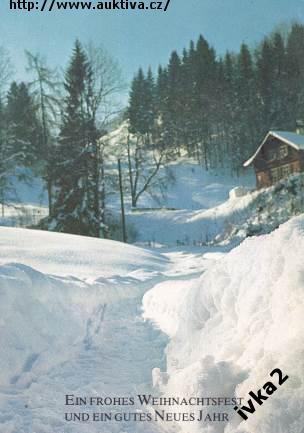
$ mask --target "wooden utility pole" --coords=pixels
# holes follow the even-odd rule
[[[119,182],[120,195],[121,203],[121,214],[122,230],[122,234],[123,242],[126,243],[127,243],[127,238],[126,225],[125,216],[124,201],[123,186],[122,177],[121,162],[119,158],[118,160],[118,164]]]

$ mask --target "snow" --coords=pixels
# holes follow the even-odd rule
[[[188,158],[180,157],[177,162],[168,164],[166,169],[161,169],[159,176],[163,178],[165,170],[169,174],[165,188],[160,192],[156,186],[149,192],[144,194],[140,199],[138,205],[138,209],[147,208],[173,208],[179,210],[187,210],[191,211],[207,209],[217,206],[227,200],[229,196],[229,191],[235,187],[242,186],[252,188],[255,184],[254,173],[250,171],[239,178],[231,176],[227,171],[219,173],[214,170],[207,171],[196,162]],[[131,204],[129,195],[125,193],[125,200],[127,211],[131,214]],[[119,210],[119,202],[112,199],[109,204]],[[128,179],[126,175],[123,182],[126,189],[128,186]]]
[[[137,241],[142,245],[153,245],[157,244],[163,247],[220,245],[236,245],[249,236],[269,233],[291,218],[303,212],[303,193],[304,177],[303,172],[282,180],[272,187],[256,191],[249,191],[245,188],[241,188],[241,192],[246,194],[235,193],[235,189],[231,190],[230,198],[222,203],[212,208],[193,211],[187,210],[170,211],[165,209],[151,212],[142,211],[127,216],[127,221],[135,226],[137,230]]]
[[[47,232],[43,231],[0,227],[0,263],[17,262],[31,267],[38,268],[41,272],[63,276],[70,275],[84,279],[88,278],[93,279],[101,276],[108,277],[136,271],[138,277],[144,277],[144,272],[163,268],[166,264],[166,260],[158,254],[143,250],[136,247],[109,240],[102,240],[78,236]],[[137,271],[142,268],[142,276]]]
[[[137,236],[136,241],[144,245],[153,245],[157,243],[163,246],[171,246],[184,245],[188,246],[205,245],[215,240],[218,235],[224,235],[230,231],[231,226],[244,223],[248,218],[251,209],[250,207],[258,194],[257,192],[249,193],[242,197],[231,198],[222,203],[217,206],[207,209],[193,211],[189,210],[179,210],[175,211],[165,210],[156,210],[152,212],[142,211],[130,214],[127,214],[127,222],[136,228]]]
[[[100,425],[82,425],[64,422],[63,415],[66,410],[64,403],[66,394],[85,395],[89,396],[128,395],[143,391],[151,392],[152,382],[152,371],[155,365],[165,366],[164,348],[168,340],[162,333],[141,319],[140,305],[143,293],[160,280],[167,269],[169,260],[159,254],[116,242],[22,229],[1,228],[0,289],[0,339],[1,343],[0,370],[0,433],[57,433],[100,432]],[[103,433],[135,432],[143,433],[143,426],[132,423],[118,423],[103,427]],[[158,427],[151,426],[149,432],[158,433]]]
[[[15,170],[16,175],[11,177],[11,182],[14,193],[11,201],[14,201],[21,204],[24,203],[32,205],[47,205],[47,195],[45,189],[45,185],[41,177],[30,169],[28,168],[20,167]]]
[[[250,192],[249,190],[243,187],[236,187],[231,190],[230,190],[229,194],[229,198],[232,199],[233,199],[237,198],[242,197]]]
[[[0,226],[0,433],[288,433],[303,433],[304,418],[303,413],[304,387],[301,379],[304,369],[303,334],[303,285],[304,216],[295,218],[272,231],[303,209],[303,175],[294,176],[266,190],[249,192],[254,183],[252,174],[236,179],[226,174],[218,175],[211,171],[207,172],[189,159],[182,157],[178,162],[170,164],[170,177],[163,194],[156,189],[142,196],[137,212],[132,211],[129,199],[126,195],[126,223],[136,228],[138,245],[151,246],[155,249],[145,249],[112,241]],[[175,397],[208,396],[246,397],[249,391],[259,389],[269,378],[269,372],[280,367],[291,379],[245,423],[229,408],[220,407],[220,411],[229,411],[231,423],[182,423],[174,424],[125,422],[121,423],[64,423],[64,396],[68,393],[81,396],[132,396],[141,393]],[[6,218],[1,220],[2,225],[32,224],[33,218],[46,213],[46,207],[39,204],[41,183],[37,177],[31,189],[19,190],[27,205],[5,206]],[[123,129],[110,133],[113,168],[121,148],[113,149]],[[119,203],[110,196],[109,204],[115,215],[119,215]],[[249,238],[228,253],[246,237],[259,233],[263,236]],[[134,405],[132,412],[142,411],[141,407]]]
[[[271,131],[271,132],[274,136],[278,138],[282,138],[283,140],[284,141],[293,146],[298,150],[304,150],[304,135],[299,134],[287,131]]]
[[[253,176],[249,174],[240,178],[233,177],[227,173],[218,174],[214,171],[207,171],[196,163],[186,158],[180,158],[178,162],[170,164],[168,168],[173,179],[169,182],[163,198],[158,192],[153,192],[152,196],[148,194],[140,201],[138,207],[161,207],[174,208],[180,210],[199,210],[212,208],[226,201],[229,196],[229,191],[233,188],[240,185],[254,186]]]
[[[173,161],[166,163],[166,168],[162,167],[159,172],[157,179],[166,177],[166,185],[161,189],[157,187],[157,183],[153,182],[152,188],[141,196],[138,203],[138,208],[172,208],[180,210],[197,210],[208,209],[224,202],[228,198],[230,189],[239,186],[253,187],[255,184],[255,179],[253,171],[246,171],[246,174],[238,178],[231,175],[230,170],[226,169],[217,170],[213,169],[206,170],[194,159],[186,156],[186,152],[181,151],[181,155]],[[102,138],[106,150],[107,172],[117,177],[117,159],[122,158],[123,182],[125,190],[129,190],[128,168],[126,162],[126,145],[128,136],[132,139],[132,135],[129,134],[127,122],[123,122],[119,127]],[[108,204],[114,207],[117,212],[120,208],[119,198],[108,197]],[[126,192],[124,197],[127,211],[131,211],[131,204],[130,195]],[[147,168],[149,163],[147,160]]]
[[[24,204],[13,202],[0,207],[1,209],[0,225],[10,227],[30,227],[35,225],[39,223],[41,219],[48,216],[48,210],[45,206],[26,204]]]
[[[163,372],[156,370],[160,389],[164,396],[181,395],[212,395],[246,397],[249,391],[257,391],[269,378],[269,372],[278,367],[286,374],[290,376],[290,380],[245,422],[232,411],[232,421],[227,426],[214,423],[202,425],[181,424],[181,431],[188,433],[246,433],[272,433],[285,432],[302,433],[304,422],[304,388],[302,379],[304,368],[304,323],[303,288],[304,216],[293,219],[269,235],[248,239],[225,256],[214,261],[202,276],[184,282],[184,292],[181,284],[167,281],[156,286],[143,297],[144,317],[148,318],[171,338],[167,350],[167,369]]]
[[[21,229],[1,228],[0,301],[0,337],[2,352],[0,359],[0,433],[166,433],[302,433],[304,390],[302,379],[304,367],[303,346],[304,331],[303,314],[303,285],[304,215],[289,221],[271,234],[248,239],[228,254],[218,248],[188,249],[157,253],[115,242]],[[205,396],[246,397],[251,390],[255,391],[265,383],[274,368],[280,368],[291,377],[246,423],[228,407],[224,409],[231,417],[230,423],[134,423],[68,423],[63,420],[65,395],[88,396],[132,396],[141,393],[175,397]],[[172,406],[169,411],[181,411],[180,406]],[[77,407],[77,412],[87,412],[88,408]],[[204,413],[219,410],[203,407]],[[135,405],[131,411],[143,410]]]
[[[199,244],[206,243],[224,229],[226,224],[226,215],[223,224],[219,223],[222,215],[218,215],[217,221],[210,221],[210,216],[218,212],[218,207],[225,203],[233,210],[233,205],[236,201],[229,201],[229,194],[232,189],[239,188],[245,192],[254,186],[254,177],[251,171],[239,178],[233,177],[226,171],[219,174],[212,170],[206,171],[194,161],[185,157],[180,157],[178,161],[170,164],[167,168],[160,171],[160,177],[164,177],[167,170],[169,174],[166,185],[160,190],[155,186],[141,197],[136,212],[132,208],[129,193],[125,193],[126,220],[129,228],[129,240],[140,245],[157,247],[168,246],[173,247],[179,244]],[[32,176],[32,184],[15,179],[15,184],[20,202],[13,202],[6,205],[4,209],[4,217],[0,217],[0,226],[27,227],[37,225],[40,220],[48,215],[46,195],[45,190],[43,196],[43,184],[39,177]],[[118,137],[124,137],[125,131],[123,126],[109,134],[111,152],[108,169],[112,176],[117,177],[116,156],[122,150],[117,144]],[[109,194],[107,206],[118,221],[120,218],[120,200],[118,195]],[[123,167],[125,171],[124,176],[124,187],[128,189],[127,168]]]
[[[248,192],[254,184],[253,174],[249,173],[239,178],[232,177],[227,173],[218,174],[212,171],[207,171],[190,159],[181,157],[179,161],[169,165],[170,176],[166,185],[162,192],[155,188],[149,193],[145,193],[141,198],[136,211],[132,209],[129,195],[125,193],[126,219],[130,233],[129,239],[139,245],[158,247],[167,246],[174,247],[178,244],[190,245],[207,243],[224,230],[229,221],[230,215],[229,208],[233,216],[235,207],[237,212],[241,205],[249,201],[250,194],[248,194],[239,202],[235,199],[229,200],[230,190]],[[5,217],[0,219],[0,225],[18,227],[32,226],[38,223],[40,219],[47,216],[47,210],[46,206],[38,204],[38,198],[41,194],[39,179],[34,179],[31,190],[29,185],[20,182],[17,189],[25,200],[23,204],[15,203],[5,206]],[[108,206],[117,219],[120,219],[120,202],[118,196],[109,195],[108,200]],[[115,130],[112,134],[116,141],[119,130]],[[124,186],[128,186],[127,176],[124,177]],[[113,164],[114,176],[116,168],[116,160]],[[25,187],[27,194],[21,193]],[[160,176],[164,176],[163,169]],[[217,220],[213,219],[215,213]],[[224,215],[220,214],[223,209]]]

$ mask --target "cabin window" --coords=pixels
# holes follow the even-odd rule
[[[271,173],[272,179],[273,182],[277,182],[281,179],[287,177],[293,173],[293,166],[288,164],[283,166],[271,169]]]
[[[281,147],[280,145],[279,154],[279,158],[282,159],[286,158],[288,155],[288,146],[286,145],[282,145]]]
[[[270,161],[276,160],[277,158],[277,153],[278,153],[276,148],[272,148],[274,149],[269,149],[267,153],[267,159]]]
[[[268,162],[269,161],[273,161],[279,159],[284,159],[288,156],[289,152],[288,145],[282,145],[279,147],[273,148],[268,150],[267,155]]]
[[[274,168],[272,169],[271,170],[272,181],[274,182],[278,182],[281,178],[280,173],[280,169],[278,168]]]
[[[282,171],[283,177],[284,177],[288,176],[293,173],[293,169],[291,165],[285,165],[282,167]]]

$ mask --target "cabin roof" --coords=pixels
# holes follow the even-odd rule
[[[277,138],[282,141],[291,146],[297,150],[304,150],[304,135],[297,134],[292,132],[284,131],[270,131],[266,136],[265,138],[254,154],[242,165],[245,167],[247,167],[252,164],[255,159],[270,136]]]

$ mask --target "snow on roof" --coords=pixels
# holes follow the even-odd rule
[[[284,141],[294,147],[298,150],[304,150],[304,135],[286,131],[271,131],[272,135],[282,139]]]
[[[296,149],[297,150],[304,150],[304,135],[301,135],[296,133],[285,131],[270,131],[266,136],[262,143],[252,157],[246,161],[242,166],[247,167],[252,164],[252,163],[255,159],[259,153],[265,143],[269,137],[270,136],[277,138]]]

